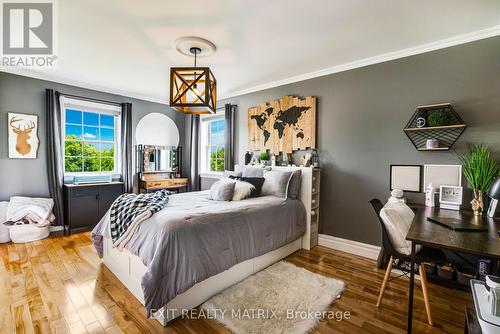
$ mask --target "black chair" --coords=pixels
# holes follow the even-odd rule
[[[384,205],[379,199],[372,199],[370,202],[376,214],[381,226],[382,232],[382,242],[384,250],[390,257],[380,291],[377,303],[377,307],[380,306],[386,286],[389,280],[390,274],[393,268],[401,270],[405,276],[409,271],[407,264],[411,261],[410,255],[403,254],[399,252],[393,247],[384,223],[380,216],[380,212]],[[428,287],[426,274],[423,263],[426,262],[442,263],[446,261],[446,255],[440,250],[426,247],[422,247],[420,251],[415,256],[415,261],[418,267],[424,299],[425,306],[429,325],[433,326],[431,311],[429,301]]]

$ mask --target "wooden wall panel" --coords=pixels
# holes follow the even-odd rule
[[[279,152],[292,153],[292,151],[309,148],[316,148],[316,97],[310,97],[302,98],[290,96],[284,96],[283,98],[262,104],[248,109],[248,146],[250,150],[261,151],[268,150],[274,154],[279,154]]]

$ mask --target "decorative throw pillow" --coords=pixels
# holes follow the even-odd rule
[[[298,170],[293,171],[291,176],[287,191],[287,197],[291,199],[296,199],[299,197],[301,188],[301,180],[302,172],[300,169]]]
[[[256,197],[260,196],[262,189],[263,184],[265,179],[263,178],[265,177],[243,177],[229,176],[230,179],[233,179],[250,183],[251,184],[255,187],[252,191],[250,197]]]
[[[251,184],[243,181],[235,180],[235,184],[234,191],[232,199],[234,201],[239,201],[247,198],[250,197],[252,192],[255,188],[256,187]]]
[[[380,212],[380,216],[384,224],[390,240],[395,250],[402,254],[409,255],[411,254],[411,242],[406,240],[406,236],[410,227],[415,214],[406,204],[401,201],[393,199],[390,199],[382,209]],[[421,249],[421,245],[417,245],[416,249],[417,253]]]
[[[264,183],[262,187],[261,195],[269,195],[283,198],[287,198],[287,191],[288,187],[291,177],[292,171],[270,171],[264,174]]]
[[[234,171],[224,170],[223,176],[226,177],[241,177],[242,175],[242,171]]]
[[[209,199],[219,201],[231,201],[234,195],[235,187],[236,182],[232,180],[228,179],[223,179],[216,182],[211,186],[209,194]]]
[[[260,167],[245,167],[242,172],[242,176],[245,177],[263,177],[265,169]]]

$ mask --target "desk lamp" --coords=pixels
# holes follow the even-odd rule
[[[494,182],[491,187],[488,193],[488,195],[491,199],[490,205],[488,211],[488,217],[494,218],[496,209],[499,199],[500,201],[500,177],[498,177]]]

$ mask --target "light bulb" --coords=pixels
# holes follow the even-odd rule
[[[189,89],[187,93],[188,95],[188,100],[193,103],[197,100],[199,100],[199,97],[197,96],[201,96],[200,92],[197,90],[197,86],[196,84],[192,86],[191,89]]]

